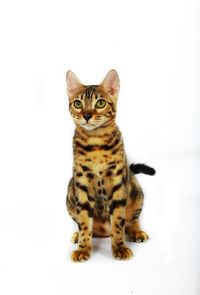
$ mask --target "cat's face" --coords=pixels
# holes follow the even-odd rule
[[[76,124],[88,130],[93,130],[100,127],[107,126],[115,117],[116,113],[116,109],[117,97],[119,90],[119,80],[117,72],[115,70],[111,70],[100,85],[95,85],[87,86],[83,85],[73,72],[69,71],[67,73],[67,88],[69,99],[69,107],[70,113],[75,123]]]

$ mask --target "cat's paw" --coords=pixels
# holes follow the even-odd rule
[[[120,247],[112,250],[114,258],[118,260],[127,260],[132,258],[133,257],[133,253],[132,253],[131,249],[130,249],[127,247]]]
[[[74,232],[74,233],[71,239],[71,242],[75,244],[78,243],[79,239],[79,232]]]
[[[149,238],[147,234],[143,231],[136,231],[132,232],[129,232],[127,235],[127,241],[134,242],[139,242],[137,243],[147,241]]]
[[[83,262],[88,260],[90,256],[90,253],[88,251],[84,251],[76,250],[74,252],[73,250],[71,257],[72,261],[77,262]]]

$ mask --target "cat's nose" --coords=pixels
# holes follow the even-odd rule
[[[92,114],[90,113],[85,113],[83,116],[86,121],[88,122],[89,120],[92,116]]]

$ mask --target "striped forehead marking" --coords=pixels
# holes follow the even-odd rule
[[[96,91],[97,85],[90,85],[92,86],[87,86],[84,93],[85,95],[86,100],[87,98],[91,99],[95,93],[96,95],[95,94],[96,98],[98,97]]]

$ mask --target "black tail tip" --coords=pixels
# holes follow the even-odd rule
[[[151,167],[144,164],[131,164],[130,166],[130,170],[135,174],[143,173],[149,175],[153,176],[154,174],[155,176],[156,171],[155,169]]]

